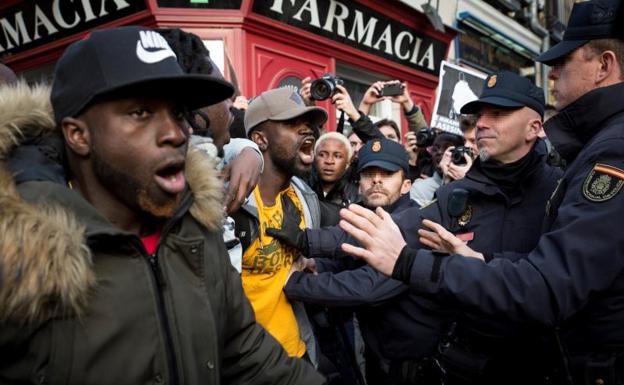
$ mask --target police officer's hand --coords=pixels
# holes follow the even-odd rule
[[[225,203],[227,213],[230,214],[237,211],[254,188],[258,182],[260,176],[262,164],[262,159],[258,152],[252,148],[248,147],[243,149],[240,154],[225,167],[222,172],[222,176],[224,180],[229,182],[226,193]]]
[[[456,254],[485,260],[483,254],[477,252],[467,246],[464,242],[440,225],[430,220],[424,219],[421,223],[432,231],[428,231],[423,229],[418,229],[419,239],[421,243],[434,250],[452,254]]]
[[[277,239],[281,242],[288,246],[296,248],[305,254],[307,254],[307,238],[304,231],[300,229],[299,225],[301,221],[301,216],[300,212],[292,200],[285,194],[283,194],[281,199],[282,203],[282,209],[283,213],[282,226],[280,229],[276,228],[266,228],[266,234]]]
[[[303,261],[304,265],[304,270],[306,270],[316,275],[318,274],[318,270],[314,258],[309,258],[301,257]]]
[[[397,259],[406,243],[398,227],[389,214],[380,207],[374,212],[356,204],[351,204],[348,209],[341,209],[340,214],[342,219],[339,224],[342,229],[357,240],[365,247],[359,247],[345,243],[341,245],[343,251],[353,256],[364,259],[368,264],[387,276],[391,276]]]
[[[337,85],[336,87],[338,91],[334,94],[332,98],[332,102],[338,110],[343,111],[351,120],[355,121],[359,120],[361,116],[359,112],[355,107],[347,90],[341,85]]]

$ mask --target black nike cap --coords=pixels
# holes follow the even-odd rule
[[[230,97],[234,91],[232,86],[227,82],[209,75],[195,74],[186,74],[179,65],[175,54],[165,39],[158,32],[144,27],[130,26],[92,32],[84,39],[70,45],[59,60],[55,68],[51,96],[56,121],[59,122],[65,117],[77,116],[98,98],[108,95],[134,95],[138,93],[145,95],[170,98],[179,102],[186,108],[195,109],[217,103]]]

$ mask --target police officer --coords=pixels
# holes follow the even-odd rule
[[[399,281],[383,277],[368,265],[359,269],[317,278],[300,274],[291,278],[285,288],[287,295],[295,299],[338,306],[370,305],[360,309],[358,313],[366,342],[386,368],[395,383],[434,383],[442,379],[441,370],[446,372],[445,383],[499,383],[497,376],[504,372],[513,373],[508,383],[538,383],[541,375],[539,354],[543,349],[537,334],[542,330],[513,327],[510,323],[500,324],[495,318],[457,308],[454,302],[440,301],[411,292]],[[475,113],[480,116],[477,135],[482,139],[481,156],[464,178],[444,186],[438,190],[438,201],[422,209],[409,209],[395,214],[409,245],[415,248],[427,247],[419,242],[417,231],[423,218],[439,222],[471,246],[484,252],[488,259],[503,250],[515,251],[515,255],[506,255],[514,259],[527,253],[538,243],[544,207],[561,174],[560,170],[547,164],[546,146],[538,139],[544,107],[544,92],[528,80],[512,73],[503,71],[487,78],[480,99],[465,106],[461,113]],[[345,233],[326,229],[305,231],[305,248],[312,257],[337,256],[340,244],[349,241]],[[441,349],[442,355],[434,354]]]
[[[406,290],[406,286],[397,281],[391,281],[361,261],[350,258],[339,259],[327,258],[315,258],[308,261],[318,274],[308,274],[301,272],[293,272],[283,290],[289,299],[328,307],[349,307],[356,305],[375,302],[380,299],[375,297],[390,295],[396,287],[399,293]],[[359,177],[359,184],[360,195],[364,205],[370,208],[383,207],[390,212],[396,213],[409,208],[418,207],[415,201],[411,200],[409,194],[411,183],[408,178],[409,164],[408,155],[401,144],[387,139],[375,139],[367,142],[360,151],[356,170]],[[379,360],[376,355],[372,354],[371,349],[366,349],[366,379],[369,384],[389,383],[387,376],[379,367]],[[365,338],[374,331],[368,329],[368,312],[358,312],[359,323]],[[344,232],[337,227],[331,227],[326,230],[328,236],[345,237]],[[384,282],[388,282],[389,292],[370,285],[370,281],[378,281],[384,286]],[[332,309],[332,313],[342,312],[344,309]]]
[[[537,245],[526,258],[515,261],[502,257],[486,264],[477,259],[413,249],[405,244],[396,225],[386,213],[374,213],[355,206],[343,211],[343,228],[360,240],[365,248],[343,245],[346,251],[365,259],[379,270],[409,284],[415,292],[449,296],[465,305],[521,322],[557,326],[566,378],[576,384],[623,384],[624,322],[624,234],[619,227],[624,211],[624,125],[623,41],[616,37],[617,25],[614,21],[619,1],[595,1],[574,4],[563,41],[537,58],[553,66],[551,74],[559,114],[548,122],[547,129],[556,147],[570,163],[547,205],[544,231]],[[477,253],[463,248],[466,254]]]

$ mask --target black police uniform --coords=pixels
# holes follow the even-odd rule
[[[517,331],[513,328],[496,328],[497,323],[486,319],[480,314],[463,317],[454,302],[442,301],[406,291],[406,287],[395,280],[382,276],[368,265],[355,270],[324,276],[320,280],[305,274],[294,275],[285,287],[286,294],[294,299],[336,306],[370,305],[357,310],[366,343],[379,357],[391,361],[390,365],[395,378],[410,381],[431,381],[434,368],[426,369],[434,362],[422,362],[423,357],[433,356],[439,344],[455,320],[458,326],[453,337],[461,334],[461,346],[452,345],[455,361],[442,364],[468,367],[483,366],[464,373],[470,382],[485,383],[503,369],[516,370],[512,383],[525,383],[534,379],[539,361],[533,347],[541,343],[527,330]],[[518,165],[524,167],[520,170],[512,165],[498,168],[502,178],[494,182],[486,173],[491,174],[489,167],[477,160],[464,179],[439,188],[437,202],[421,210],[411,209],[394,215],[410,247],[421,248],[417,233],[423,217],[438,222],[466,239],[469,245],[489,255],[502,250],[513,250],[515,254],[506,256],[516,259],[528,253],[539,239],[544,207],[561,174],[560,170],[546,164],[547,152],[543,142],[538,141],[533,149]],[[498,74],[498,83],[492,83],[485,96],[499,96],[494,102],[508,104],[510,108],[531,103],[539,110],[543,109],[543,95],[527,80],[510,73]],[[352,241],[339,229],[306,230],[309,255],[313,257],[326,256],[341,256],[340,243]],[[453,192],[459,189],[467,190],[468,197],[461,212],[453,219],[449,213],[449,202],[453,205]],[[535,100],[525,100],[522,95],[512,95],[500,91],[521,88],[533,91]],[[513,368],[518,358],[525,364],[532,361],[534,372]],[[318,259],[323,269],[330,269],[331,263]],[[478,346],[466,346],[471,338],[479,341]],[[420,372],[412,369],[419,366],[423,368]],[[513,188],[503,188],[503,183]]]
[[[354,270],[316,276],[300,273],[294,273],[284,289],[288,298],[332,306],[348,306],[369,305],[358,310],[358,316],[365,340],[378,356],[393,362],[392,367],[410,365],[422,358],[432,355],[451,326],[451,321],[457,321],[461,328],[463,340],[480,338],[479,342],[485,344],[484,339],[489,336],[488,349],[478,350],[479,346],[462,348],[478,352],[478,356],[462,358],[467,366],[485,356],[499,358],[492,362],[503,368],[536,343],[535,338],[529,342],[527,329],[520,332],[507,328],[492,328],[499,324],[478,313],[461,319],[456,303],[410,292],[401,282],[385,277],[367,265]],[[394,216],[410,247],[421,248],[417,233],[423,217],[438,222],[469,240],[468,245],[489,255],[504,250],[515,251],[504,256],[515,260],[529,252],[539,239],[544,207],[561,174],[560,170],[546,164],[546,150],[543,143],[538,143],[533,150],[540,164],[531,173],[527,172],[526,179],[518,180],[524,187],[520,193],[511,197],[482,172],[478,160],[464,179],[442,186],[438,191],[438,200],[425,208],[404,210]],[[353,243],[339,228],[306,230],[310,257],[316,257],[321,271],[334,271],[338,262],[317,258],[324,255],[340,256],[340,243]],[[464,189],[470,192],[465,211],[455,220],[449,216],[448,206],[452,193],[455,189]],[[536,358],[535,352],[531,352],[521,361],[525,363]],[[492,373],[473,373],[481,380]],[[467,329],[474,329],[476,333],[468,335]],[[505,352],[508,359],[503,361]]]
[[[403,249],[393,273],[394,278],[408,282],[415,292],[451,297],[463,304],[487,313],[523,323],[535,323],[557,327],[561,345],[563,368],[575,384],[623,384],[624,379],[624,233],[620,227],[624,211],[624,116],[624,82],[590,91],[566,107],[547,123],[548,131],[557,133],[552,139],[558,150],[570,163],[547,205],[544,231],[537,246],[526,258],[516,261],[506,258],[509,253],[494,253],[497,258],[486,264],[474,259],[455,255],[443,256],[424,250]],[[613,8],[617,1],[580,3],[575,6],[568,26],[579,27],[586,33],[615,12],[608,12],[609,2]],[[576,40],[559,48],[564,55],[575,48]],[[543,60],[555,60],[547,51]],[[565,147],[558,141],[566,137]],[[609,37],[598,34],[589,38]]]

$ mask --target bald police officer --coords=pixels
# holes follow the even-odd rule
[[[544,231],[536,248],[524,259],[514,262],[505,258],[497,258],[486,264],[477,259],[406,248],[402,237],[389,215],[380,211],[375,213],[356,207],[343,211],[343,228],[360,240],[365,248],[343,245],[346,251],[363,258],[382,272],[407,283],[417,292],[448,296],[487,313],[501,315],[516,321],[556,326],[559,330],[560,348],[567,377],[575,384],[622,384],[624,375],[624,232],[619,228],[624,211],[624,120],[623,41],[617,37],[616,9],[620,1],[594,0],[574,5],[563,41],[537,59],[553,66],[551,76],[559,114],[547,123],[547,130],[560,153],[571,163],[547,205]],[[463,247],[464,254],[479,255]]]

